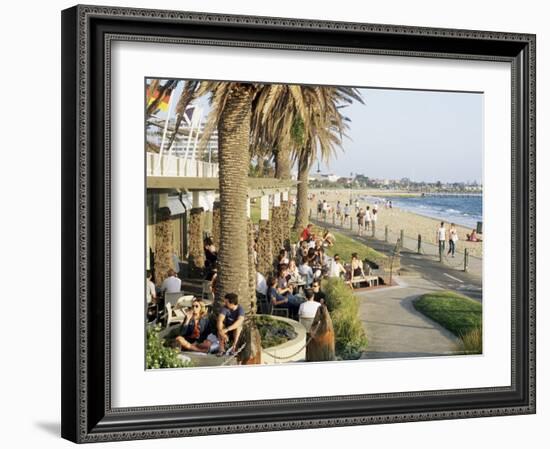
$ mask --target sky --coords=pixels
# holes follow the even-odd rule
[[[324,173],[333,173],[339,176],[347,176],[359,174],[378,179],[395,179],[408,178],[413,181],[440,182],[482,182],[483,128],[483,93],[403,90],[392,89],[360,88],[365,104],[355,103],[341,110],[351,120],[348,138],[344,139],[342,147],[328,165],[322,163],[313,165],[311,172],[316,172],[318,168]],[[176,96],[181,88],[182,82],[176,91]],[[200,105],[206,106],[204,99]]]
[[[331,161],[328,168],[322,163],[320,167],[322,172],[332,172],[343,177],[358,173],[373,178],[400,179],[406,177],[414,181],[441,182],[482,181],[483,119],[483,95],[478,93],[467,93],[372,89],[360,89],[365,104],[356,103],[344,109],[343,113],[351,119],[349,135],[350,139],[345,140],[336,160]]]

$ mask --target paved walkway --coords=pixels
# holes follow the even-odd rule
[[[398,286],[357,293],[360,304],[360,318],[367,333],[368,343],[368,350],[362,355],[361,359],[402,358],[447,355],[457,353],[459,340],[455,335],[414,309],[413,300],[422,294],[440,289],[432,283],[419,277],[395,278],[400,285]]]

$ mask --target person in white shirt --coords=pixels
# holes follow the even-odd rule
[[[444,254],[443,253],[445,249],[446,234],[445,223],[441,222],[439,227],[437,231],[436,238],[439,248],[440,254]]]
[[[161,290],[167,293],[179,293],[181,290],[181,279],[177,278],[174,269],[169,269],[167,273],[167,278],[163,281],[161,286]]]
[[[147,282],[146,289],[146,293],[147,303],[150,304],[154,302],[156,302],[157,297],[156,296],[156,290],[155,285],[152,281],[152,274],[150,270],[147,270],[147,277],[146,284]]]
[[[451,254],[454,259],[455,256],[456,244],[459,239],[458,237],[458,233],[453,222],[451,225],[449,232],[449,249],[447,254]]]
[[[305,293],[306,301],[300,304],[298,314],[300,318],[313,319],[318,309],[322,304],[314,300],[314,293],[312,289],[307,289]]]
[[[346,273],[346,271],[342,263],[338,254],[335,254],[330,264],[329,277],[340,277],[341,275]]]
[[[257,272],[256,273],[256,292],[262,295],[267,296],[267,292],[268,288],[267,283],[265,278],[261,273]]]
[[[313,281],[313,277],[314,277],[312,268],[309,264],[307,258],[305,258],[302,262],[298,268],[299,273],[304,277],[305,277],[306,282],[306,286],[310,286]]]
[[[372,215],[370,210],[370,206],[366,206],[365,215],[365,229],[367,232],[370,228],[371,221],[372,219]]]

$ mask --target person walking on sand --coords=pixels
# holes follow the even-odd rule
[[[362,208],[360,208],[358,213],[357,214],[358,231],[358,235],[361,236],[362,236],[365,223],[365,213]]]
[[[436,234],[436,240],[439,246],[439,253],[442,254],[444,253],[445,249],[446,236],[446,232],[445,223],[441,222]]]
[[[372,218],[371,212],[370,210],[370,206],[367,205],[366,207],[365,216],[365,230],[368,231],[369,231]]]
[[[455,227],[455,223],[451,223],[451,226],[449,232],[449,249],[447,254],[452,254],[450,255],[454,258],[455,256],[456,244],[458,240],[458,233]]]

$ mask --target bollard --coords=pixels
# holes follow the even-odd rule
[[[422,250],[422,241],[421,234],[418,234],[418,242],[417,253],[420,254],[421,254]]]
[[[404,230],[400,230],[400,247],[402,250],[404,243]]]
[[[442,263],[443,263],[444,246],[442,245],[441,241],[438,242],[439,248],[439,262]]]
[[[371,222],[372,230],[372,238],[375,238],[376,234],[376,222],[374,221]]]
[[[350,216],[350,229],[352,232],[353,228],[353,220]]]
[[[312,215],[312,210],[310,207],[309,212],[309,219],[311,219]]]
[[[389,232],[388,225],[386,225],[385,228],[385,236],[384,241],[387,242],[388,242],[388,236]]]
[[[469,255],[468,248],[465,248],[464,253],[464,272],[468,272]]]

